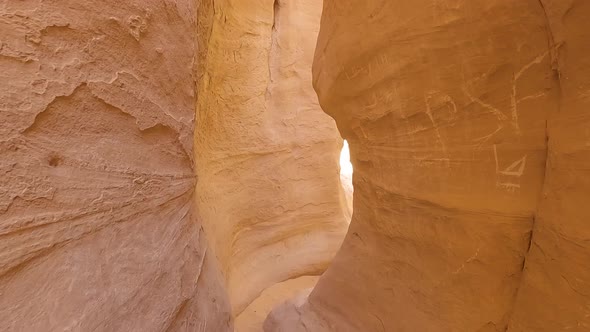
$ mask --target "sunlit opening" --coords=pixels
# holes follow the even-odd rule
[[[353,168],[352,164],[350,160],[350,154],[348,142],[344,140],[343,148],[342,148],[340,156],[340,176],[341,182],[345,196],[349,219],[352,213],[353,191],[352,177],[353,175]]]
[[[340,158],[340,163],[341,171],[340,169],[341,176],[346,177],[352,179],[353,169],[352,163],[350,161],[350,154],[348,142],[344,139],[343,147],[341,151]]]

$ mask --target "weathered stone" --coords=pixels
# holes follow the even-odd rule
[[[587,161],[590,151],[588,124],[590,31],[586,18],[590,12],[586,1],[521,1],[499,0],[476,3],[472,1],[326,1],[314,67],[314,81],[323,109],[335,118],[343,136],[350,144],[355,173],[354,212],[348,236],[330,268],[322,277],[306,303],[300,299],[280,306],[270,315],[265,326],[270,331],[506,331],[588,331],[590,271],[586,263],[590,257],[586,220],[590,217],[583,201],[590,196]]]
[[[348,226],[345,215],[346,203],[339,176],[339,158],[342,142],[333,120],[320,109],[311,81],[311,69],[322,4],[316,0],[274,1],[223,0],[215,2],[215,14],[201,13],[212,23],[204,24],[201,38],[207,41],[207,54],[199,57],[205,59],[203,73],[199,82],[195,148],[198,179],[197,188],[198,208],[204,222],[204,227],[226,276],[234,314],[238,315],[265,289],[279,282],[304,275],[320,275],[327,267],[340,245]]]
[[[157,331],[232,330],[232,319],[222,276],[213,255],[208,253],[200,223],[193,207],[194,178],[192,152],[195,95],[193,74],[195,1],[148,1],[9,1],[0,2],[0,331]]]

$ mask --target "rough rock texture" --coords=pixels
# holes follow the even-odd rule
[[[195,153],[199,181],[197,185],[198,207],[203,218],[205,230],[225,274],[233,310],[236,316],[265,289],[279,282],[304,275],[319,275],[325,270],[341,243],[348,225],[345,217],[346,201],[340,185],[338,160],[342,143],[333,120],[321,111],[311,83],[311,67],[322,4],[315,0],[280,1],[264,0],[222,0],[208,3],[207,10],[199,13],[199,45],[207,44],[206,54],[199,54],[199,59],[203,59],[203,74],[199,79]]]
[[[192,206],[195,181],[192,164],[192,144],[195,99],[193,74],[195,2],[186,0],[146,1],[86,1],[72,0],[24,1],[2,0],[0,6],[0,206],[0,329],[4,331],[145,331],[184,330],[220,331],[231,330],[229,303],[214,256],[207,252],[206,242]]]
[[[462,0],[442,1],[362,0],[348,1],[326,0],[314,66],[314,84],[324,110],[335,118],[342,135],[350,143],[354,173],[354,212],[349,233],[332,264],[307,300],[299,298],[274,309],[264,326],[269,331],[588,331],[590,322],[589,211],[585,205],[590,195],[589,169],[590,141],[588,104],[590,99],[590,22],[590,2],[582,0],[499,0],[480,2]]]

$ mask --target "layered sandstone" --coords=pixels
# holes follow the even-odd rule
[[[266,331],[590,331],[590,256],[587,200],[590,196],[590,24],[590,2],[583,0],[505,0],[479,1],[326,0],[314,66],[314,82],[321,104],[350,144],[354,171],[354,217],[339,253],[351,209],[337,169],[342,140],[331,118],[320,110],[310,74],[322,4],[316,0],[133,0],[124,2],[65,0],[0,0],[0,331],[232,331],[234,316],[240,332],[259,330],[267,311],[285,298],[293,299],[276,308],[265,322]]]
[[[302,288],[311,287],[316,277],[305,277],[306,283],[297,282],[294,278],[322,274],[338,248],[347,229],[348,208],[338,173],[338,158],[342,142],[332,119],[321,111],[311,84],[311,66],[322,5],[314,1],[131,1],[123,5],[107,0],[94,3],[75,1],[0,1],[0,71],[3,78],[0,128],[1,170],[0,223],[0,317],[11,330],[129,330],[196,329],[220,331],[232,328],[229,295],[236,316],[266,288],[271,287],[249,312],[261,306],[267,308]],[[196,136],[194,132],[197,82],[199,93]],[[194,195],[195,171],[199,175],[198,195]],[[258,312],[251,319],[259,323],[266,313]],[[212,245],[209,252],[201,220]]]
[[[195,15],[195,2],[186,0],[144,1],[81,1],[77,0],[29,1],[0,0],[0,163],[0,330],[7,331],[140,331],[186,330],[223,331],[232,329],[230,310],[222,276],[207,245],[192,203],[195,183],[192,158],[192,143],[195,100],[193,70]]]
[[[321,11],[321,3],[314,0],[282,1],[264,0],[257,1],[224,0],[206,3],[199,15],[199,45],[207,45],[198,52],[203,69],[199,81],[195,147],[196,162],[199,179],[197,186],[197,200],[199,212],[203,217],[205,230],[226,277],[234,315],[238,315],[265,289],[283,281],[301,276],[319,275],[325,270],[341,243],[348,225],[345,215],[346,201],[340,183],[338,162],[342,142],[333,120],[321,111],[311,81],[311,67]]]
[[[588,159],[590,155],[589,73],[590,7],[587,1],[522,1],[500,0],[477,2],[461,0],[447,1],[344,1],[326,0],[314,66],[314,81],[323,109],[335,119],[343,137],[349,141],[355,172],[354,212],[350,230],[340,251],[307,300],[301,296],[274,310],[265,323],[267,331],[588,331],[590,289],[588,210],[583,204],[590,196]]]

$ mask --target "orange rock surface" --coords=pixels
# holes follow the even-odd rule
[[[186,0],[42,0],[0,0],[0,331],[301,331],[582,332],[590,330],[590,168],[590,0],[414,0],[349,0]],[[353,209],[347,174],[339,175],[342,137],[348,142],[354,171]]]
[[[470,1],[342,1],[326,0],[314,66],[314,81],[323,109],[334,118],[344,138],[350,143],[354,174],[354,211],[349,233],[335,260],[306,301],[298,298],[274,310],[266,322],[267,331],[506,331],[588,331],[590,323],[588,301],[590,282],[588,231],[589,210],[583,204],[590,196],[588,165],[590,134],[589,92],[590,30],[587,22],[590,6],[586,1],[520,1],[498,0],[477,3]]]
[[[191,1],[14,1],[0,1],[0,331],[196,331],[233,331],[229,301],[215,256],[209,251],[193,204],[194,178],[192,151],[195,95],[193,72],[195,3]]]
[[[275,284],[304,275],[317,276],[324,271],[340,245],[348,226],[346,201],[338,173],[338,158],[342,142],[333,120],[321,110],[311,83],[311,68],[322,5],[315,1],[133,1],[122,4],[104,0],[94,3],[79,1],[0,1],[0,111],[0,173],[0,319],[7,330],[193,330],[220,331],[232,329],[232,320],[266,289],[265,297],[277,302],[312,284],[291,282],[272,288]],[[242,319],[245,326],[259,325],[267,312],[260,312]],[[275,304],[261,299],[267,311]]]

